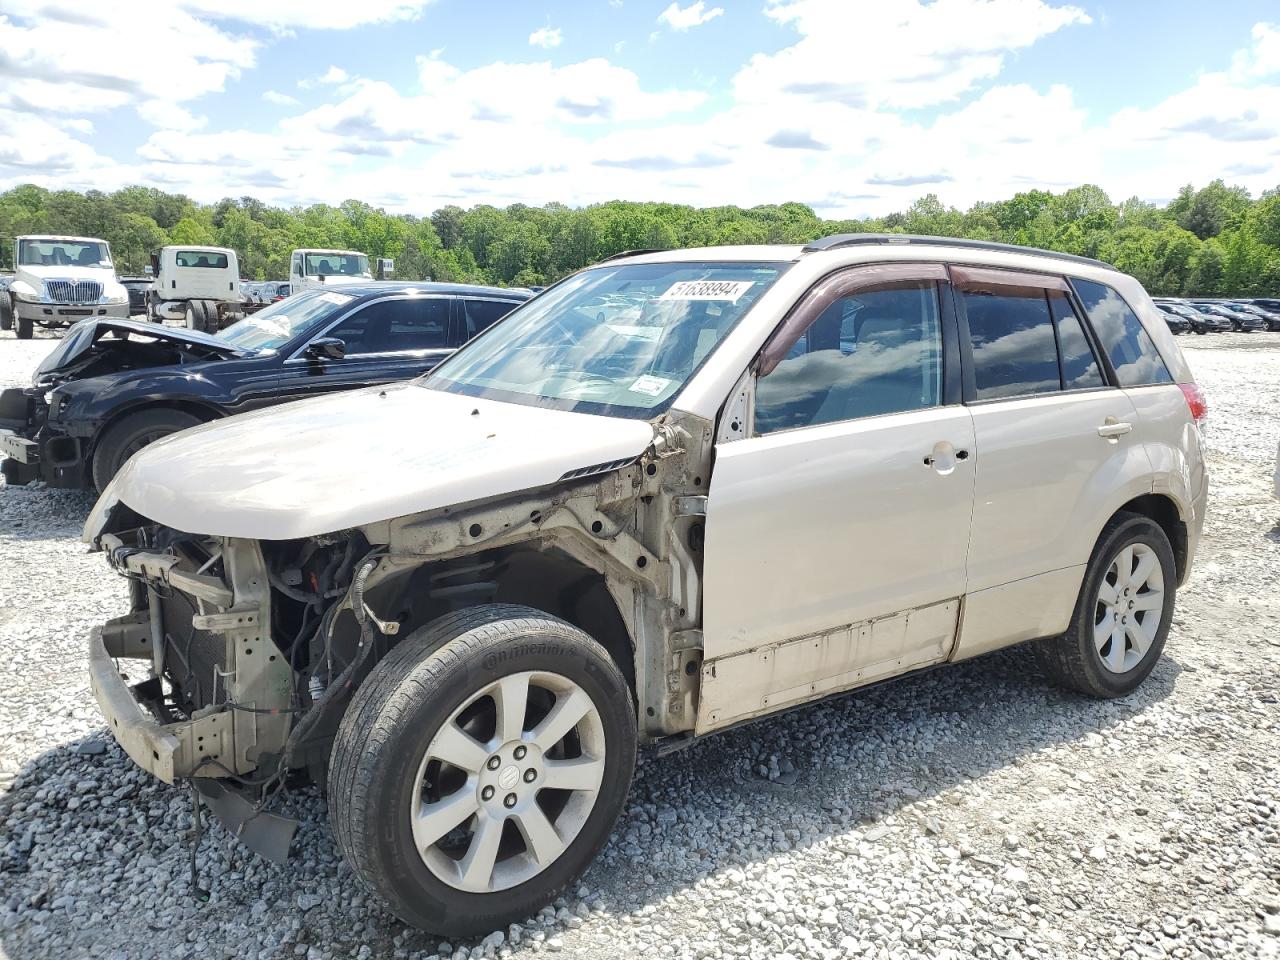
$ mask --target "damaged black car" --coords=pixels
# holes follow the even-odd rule
[[[371,282],[303,293],[275,304],[215,334],[109,317],[87,319],[75,325],[38,367],[31,387],[0,390],[0,471],[10,485],[44,481],[54,487],[102,489],[135,452],[162,437],[224,417],[304,397],[409,379],[427,372],[460,345],[530,297],[526,291],[452,284]]]

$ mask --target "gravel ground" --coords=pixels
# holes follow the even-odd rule
[[[449,943],[406,928],[360,891],[335,853],[322,799],[315,791],[292,796],[291,811],[302,820],[294,863],[278,868],[247,854],[216,824],[205,838],[198,857],[208,903],[191,898],[184,832],[191,826],[189,795],[138,772],[104,731],[86,685],[83,648],[89,625],[124,610],[125,585],[75,539],[92,500],[88,494],[0,486],[0,870],[0,956],[16,958],[502,957],[554,952],[615,960],[619,957],[1217,957],[1280,956],[1280,713],[1275,686],[1280,656],[1280,509],[1269,493],[1280,423],[1280,333],[1179,338],[1212,404],[1209,443],[1215,496],[1191,585],[1182,595],[1165,657],[1143,689],[1119,702],[1089,702],[1046,687],[1025,649],[1015,649],[772,719],[667,757],[643,756],[629,804],[605,853],[572,894],[528,923],[471,943]],[[19,342],[0,338],[0,385],[24,383],[50,342]]]

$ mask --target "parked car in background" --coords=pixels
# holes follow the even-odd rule
[[[1182,316],[1167,305],[1156,303],[1157,307],[1163,312],[1165,321],[1171,333],[1177,335],[1189,332],[1192,328],[1191,323],[1188,319]]]
[[[529,297],[502,289],[444,284],[368,283],[331,291],[318,291],[272,305],[216,334],[126,320],[95,319],[78,324],[37,369],[32,387],[0,391],[0,433],[1,471],[11,485],[43,480],[56,487],[103,487],[133,453],[157,439],[201,423],[303,397],[408,379],[424,373],[464,342]]]
[[[149,295],[153,285],[153,278],[146,276],[127,276],[118,278],[120,283],[125,287],[129,297],[129,316],[142,315],[148,315]]]
[[[1226,322],[1231,330],[1238,332],[1252,332],[1263,329],[1264,325],[1261,320],[1252,314],[1234,309],[1229,303],[1217,300],[1192,299],[1187,302],[1195,309],[1207,315],[1216,317]]]
[[[1137,689],[1159,660],[1203,527],[1208,486],[1198,427],[1206,404],[1173,337],[1138,281],[1098,261],[980,242],[894,235],[841,235],[801,245],[685,249],[626,256],[578,272],[527,303],[419,381],[306,402],[202,428],[145,449],[107,487],[85,526],[85,539],[134,583],[131,611],[91,634],[90,681],[110,730],[137,764],[164,780],[188,779],[240,838],[281,855],[294,827],[263,808],[287,776],[324,778],[335,842],[356,876],[406,922],[452,936],[483,934],[538,913],[593,862],[625,804],[639,742],[673,746],[863,685],[1028,641],[1052,681],[1085,695],[1112,699]],[[129,686],[112,658],[147,660],[155,681]]]
[[[1235,300],[1231,302],[1234,307],[1257,316],[1263,323],[1266,330],[1271,331],[1280,330],[1280,310],[1269,309],[1251,300]]]
[[[15,238],[14,256],[15,272],[6,296],[0,296],[0,330],[15,328],[18,339],[31,339],[35,326],[55,328],[69,325],[89,316],[127,317],[129,313],[129,293],[116,279],[107,241],[95,238],[42,235],[26,235]]]
[[[1230,329],[1229,321],[1219,317],[1203,313],[1192,306],[1185,300],[1173,298],[1156,298],[1152,301],[1167,316],[1175,316],[1185,321],[1189,329],[1196,334],[1214,333]]]

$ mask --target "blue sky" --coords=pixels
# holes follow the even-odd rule
[[[24,131],[0,141],[0,189],[22,182],[79,189],[147,183],[209,201],[248,193],[281,205],[359,198],[401,212],[425,214],[445,203],[587,203],[613,198],[741,205],[800,200],[828,215],[862,216],[901,208],[928,191],[959,207],[1026,189],[1098,182],[1114,196],[1166,200],[1183,184],[1222,177],[1257,192],[1280,185],[1280,16],[1274,1],[1060,3],[1055,0],[594,0],[551,3],[480,0],[184,0],[162,6],[141,0],[105,0],[88,8],[63,0],[6,0],[0,26],[0,129]]]

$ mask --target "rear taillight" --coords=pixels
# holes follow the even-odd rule
[[[1208,406],[1206,397],[1196,383],[1192,382],[1178,384],[1183,393],[1194,421],[1198,423],[1205,418],[1208,412]]]

